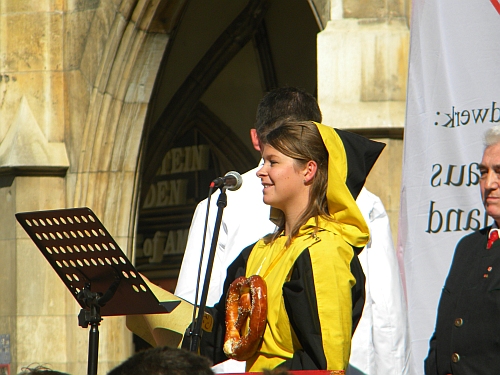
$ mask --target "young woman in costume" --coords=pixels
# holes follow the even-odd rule
[[[369,238],[368,228],[355,202],[355,198],[361,189],[367,174],[384,146],[351,133],[342,132],[321,124],[310,122],[285,122],[279,125],[262,139],[264,164],[257,174],[262,180],[264,202],[273,207],[272,216],[278,227],[277,231],[244,250],[228,270],[224,294],[220,303],[208,311],[214,321],[208,332],[202,332],[201,354],[208,355],[216,364],[228,358],[223,352],[227,295],[233,281],[241,276],[249,278],[256,274],[267,284],[267,309],[262,337],[254,347],[242,356],[247,362],[247,371],[252,372],[284,366],[290,370],[318,369],[345,370],[349,360],[353,311],[351,290],[356,281],[350,270],[350,265],[355,249],[364,247]],[[249,334],[248,323],[242,330]]]

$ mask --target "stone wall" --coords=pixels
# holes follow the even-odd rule
[[[161,2],[157,0],[51,0],[33,1],[5,0],[0,3],[0,195],[1,202],[0,253],[0,334],[11,334],[12,373],[17,373],[21,367],[35,362],[48,364],[55,369],[75,374],[87,374],[88,331],[78,326],[77,318],[79,306],[24,231],[15,221],[15,212],[87,206],[95,212],[126,253],[131,254],[134,231],[138,164],[141,138],[149,99],[160,61],[168,41],[167,29],[155,17]],[[132,353],[131,335],[125,327],[123,318],[105,317],[100,329],[99,374],[104,374]]]
[[[318,36],[318,98],[323,114],[323,122],[342,129],[361,131],[368,136],[375,135],[377,139],[387,145],[366,182],[367,188],[382,199],[390,219],[394,240],[396,244],[399,207],[403,144],[402,139],[405,117],[405,109],[409,40],[408,14],[409,0],[379,0],[375,1],[361,0],[331,0],[331,18],[326,27]]]

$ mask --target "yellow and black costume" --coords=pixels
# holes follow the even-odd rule
[[[354,307],[360,311],[354,313],[354,325],[359,319],[363,304],[353,306],[353,293],[356,280],[351,271],[351,261],[356,258],[356,248],[363,248],[369,239],[368,228],[355,202],[355,198],[363,186],[366,176],[380,153],[384,145],[350,133],[337,130],[321,124],[317,125],[329,155],[328,184],[327,193],[328,207],[333,220],[310,218],[289,246],[284,246],[288,237],[283,236],[270,243],[263,239],[244,250],[228,269],[223,296],[219,304],[206,310],[215,319],[212,332],[204,332],[201,341],[201,354],[208,356],[215,364],[227,359],[222,350],[224,335],[225,300],[228,287],[235,278],[242,276],[260,275],[267,283],[268,303],[267,324],[259,351],[247,362],[247,371],[260,371],[284,365],[290,370],[319,369],[339,370],[346,369],[349,359]],[[358,287],[361,293],[364,287],[358,279]]]

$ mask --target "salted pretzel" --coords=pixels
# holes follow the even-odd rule
[[[242,361],[248,359],[254,355],[257,350],[265,330],[267,313],[267,289],[266,284],[262,277],[254,275],[247,278],[242,276],[234,280],[229,288],[226,303],[226,331],[223,350],[228,357],[234,359]],[[241,335],[246,325],[248,319],[248,328],[246,334]]]

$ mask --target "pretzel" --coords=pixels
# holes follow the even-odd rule
[[[266,284],[262,277],[254,275],[247,278],[242,276],[234,280],[229,288],[226,303],[226,331],[223,349],[227,357],[242,361],[251,358],[256,352],[260,344],[266,326],[267,308],[267,289]],[[248,328],[246,334],[242,335],[243,330],[247,324],[248,319]]]

